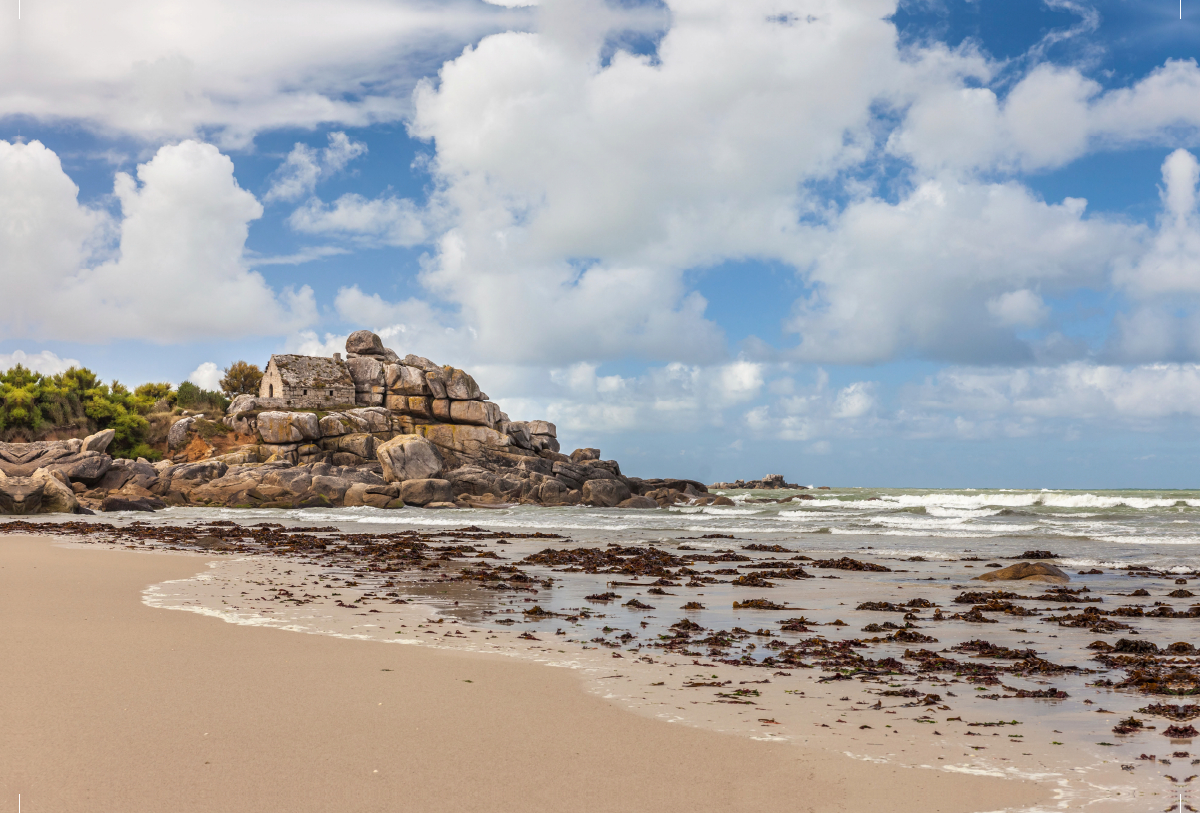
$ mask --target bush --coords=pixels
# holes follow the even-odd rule
[[[175,401],[178,406],[184,409],[224,413],[229,401],[219,392],[204,390],[189,381],[184,381],[178,388]]]
[[[240,360],[233,363],[224,370],[224,378],[220,381],[220,385],[225,395],[232,399],[238,395],[245,394],[255,395],[259,393],[263,372],[255,365]]]
[[[73,427],[83,431],[93,431],[111,428],[116,432],[110,451],[115,456],[124,456],[143,440],[148,424],[140,413],[150,406],[118,382],[106,386],[88,369],[72,368],[61,374],[46,376],[18,365],[0,375],[0,430],[6,438],[14,439],[20,437],[29,440],[45,429]]]

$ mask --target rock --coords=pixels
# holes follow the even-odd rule
[[[101,479],[109,470],[112,466],[113,461],[110,456],[98,452],[88,451],[48,464],[45,468],[59,472],[72,481],[81,481],[89,484],[93,484]]]
[[[456,509],[460,507],[455,502],[449,501],[435,501],[422,506],[427,509]]]
[[[528,421],[528,426],[529,430],[532,435],[544,435],[552,438],[556,438],[556,428],[555,424],[542,420]]]
[[[373,433],[386,433],[391,431],[391,414],[387,409],[380,406],[346,410],[345,415],[350,418],[361,422],[360,425],[364,428],[357,430]]]
[[[443,459],[435,444],[420,435],[409,434],[398,436],[377,446],[375,452],[382,468],[383,478],[389,482],[402,482],[412,480],[425,481],[442,471]],[[415,502],[404,497],[406,504]]]
[[[427,384],[432,395],[436,399],[446,399],[448,395],[442,372],[438,370],[427,371],[425,375]]]
[[[320,434],[324,438],[340,436],[358,431],[358,426],[350,421],[350,419],[340,413],[334,412],[321,417],[318,422]]]
[[[622,501],[616,506],[621,508],[640,509],[655,509],[659,508],[658,503],[654,500],[647,497],[638,496],[634,496]]]
[[[404,481],[401,485],[400,497],[407,504],[422,506],[432,503],[445,502],[453,504],[451,486],[449,481],[441,479],[413,479]]]
[[[89,436],[84,439],[80,450],[85,452],[90,451],[100,453],[104,453],[115,436],[115,430],[111,429],[106,429]]]
[[[430,387],[425,375],[426,371],[418,367],[396,364],[391,364],[385,370],[385,386],[389,392],[398,395],[421,396],[430,394]]]
[[[589,480],[583,483],[582,490],[582,500],[585,504],[598,507],[613,507],[632,497],[631,492],[625,484],[617,480],[602,479],[604,480]]]
[[[397,497],[401,490],[396,484],[380,485],[361,483],[353,483],[346,492],[343,498],[343,505],[347,507],[356,507],[365,506],[392,509],[405,507],[403,501]]]
[[[253,395],[244,393],[237,396],[232,400],[226,411],[226,415],[235,416],[241,413],[254,410],[258,408],[258,399]]]
[[[351,358],[346,361],[346,366],[355,385],[356,392],[381,392],[384,385],[384,365],[379,359],[368,356],[361,356],[356,358]]]
[[[1068,574],[1055,566],[1040,562],[1033,563],[1021,562],[1004,568],[983,573],[972,580],[993,581],[1011,581],[1015,580],[1064,584],[1069,582],[1070,578]]]
[[[574,463],[582,463],[586,461],[595,461],[600,459],[600,450],[593,448],[585,448],[583,449],[577,449],[571,453],[570,458]]]
[[[306,440],[315,440],[322,437],[318,418],[314,413],[270,411],[261,413],[258,417],[258,431],[264,443],[293,443]]]
[[[475,400],[450,401],[450,422],[454,423],[486,426],[492,429],[499,420],[499,407],[494,403]]]
[[[416,431],[437,446],[445,459],[449,455],[462,460],[448,461],[456,466],[465,461],[473,461],[485,459],[490,452],[506,451],[512,447],[512,442],[510,437],[485,427],[470,425],[435,424],[415,426]]]
[[[452,421],[451,414],[451,407],[452,403],[449,399],[443,398],[431,399],[431,413],[434,419],[442,422],[449,423]]]
[[[350,334],[346,342],[345,348],[347,353],[368,356],[381,356],[386,353],[381,338],[376,334],[367,330],[359,330]]]
[[[139,499],[134,499],[112,496],[104,497],[100,510],[104,512],[131,511],[151,512],[166,506],[162,501],[145,498]]]
[[[426,358],[418,356],[414,354],[410,354],[404,357],[403,361],[404,365],[416,367],[427,372],[432,371],[440,371],[441,367],[430,360]]]
[[[228,470],[228,465],[219,461],[198,461],[200,462],[187,463],[172,467],[169,472],[170,479],[173,483],[180,482],[190,482],[195,485],[206,483],[223,476]]]
[[[375,437],[368,433],[355,433],[342,436],[336,439],[336,451],[353,454],[365,460],[371,460],[376,458],[376,449],[377,443]]]
[[[180,448],[186,444],[187,440],[187,434],[196,420],[194,417],[185,417],[173,423],[168,431],[167,442],[168,450],[174,450]]]
[[[324,497],[334,504],[340,504],[343,497],[352,484],[345,479],[329,476],[314,476],[311,482],[310,491],[314,494]]]
[[[527,422],[510,422],[506,420],[502,420],[502,426],[495,427],[512,438],[515,445],[522,448],[529,449],[533,449],[531,433]]]
[[[480,400],[481,392],[473,377],[461,369],[445,366],[443,370],[443,377],[445,382],[446,396],[451,399],[465,401]]]
[[[726,496],[718,496],[709,504],[719,506],[736,506],[736,502]]]

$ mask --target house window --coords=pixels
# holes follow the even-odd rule
[[[273,384],[269,384],[268,391],[269,389],[269,396],[267,397],[273,398],[274,396],[274,389]]]
[[[308,394],[308,390],[306,389],[303,390],[303,395],[307,396]]]
[[[333,392],[332,390],[328,392],[328,396],[331,397],[333,396]]]

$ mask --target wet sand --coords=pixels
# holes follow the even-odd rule
[[[1049,789],[1031,783],[867,763],[799,746],[762,742],[645,719],[585,693],[571,672],[485,655],[382,644],[232,625],[211,617],[147,608],[140,599],[146,586],[202,572],[208,558],[192,555],[67,548],[40,537],[0,537],[0,721],[0,797],[6,805],[20,793],[24,811],[230,811],[539,810],[636,811],[761,810],[777,807],[816,811],[988,811],[1027,806],[1049,797]]]

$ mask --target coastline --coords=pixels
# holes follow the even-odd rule
[[[820,748],[774,743],[676,725],[633,714],[584,691],[572,672],[485,654],[350,640],[324,635],[280,635],[278,630],[234,626],[194,613],[163,613],[140,601],[146,587],[202,573],[211,556],[69,548],[59,539],[13,536],[0,540],[0,600],[4,605],[3,714],[11,734],[0,748],[0,794],[21,795],[29,810],[385,810],[401,801],[409,809],[499,810],[760,810],[783,802],[809,810],[980,811],[1011,809],[1048,801],[1050,788],[1029,782],[857,761]]]

